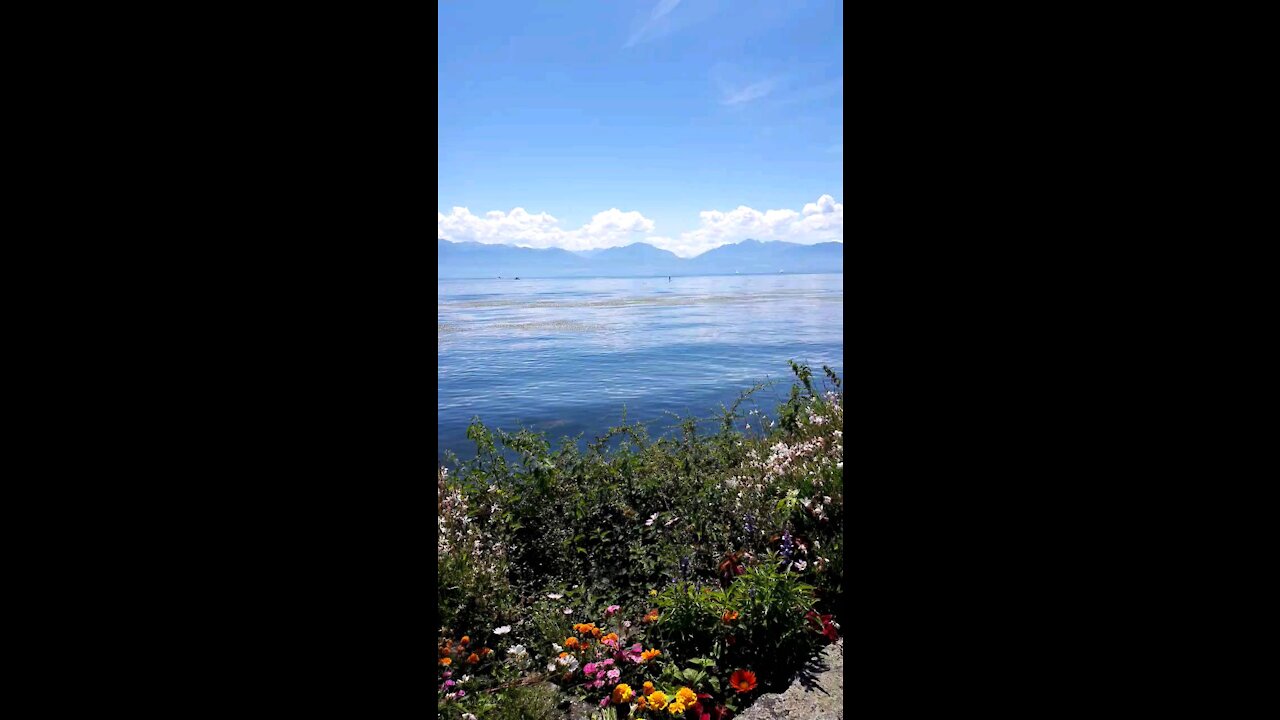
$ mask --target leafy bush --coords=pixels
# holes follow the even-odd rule
[[[797,380],[774,421],[758,410],[742,413],[738,408],[759,386],[743,394],[710,428],[693,418],[682,418],[674,435],[653,439],[643,425],[623,422],[581,449],[571,440],[554,449],[540,433],[492,431],[477,420],[467,430],[477,455],[456,467],[456,478],[441,469],[439,477],[439,602],[446,622],[439,641],[456,643],[469,630],[496,654],[491,665],[477,665],[470,681],[485,685],[484,703],[511,690],[501,684],[540,676],[569,684],[593,703],[609,698],[583,672],[593,656],[574,656],[576,665],[563,664],[564,642],[583,619],[616,624],[621,651],[637,642],[662,653],[638,664],[622,657],[628,672],[607,680],[611,689],[628,677],[637,683],[704,694],[688,705],[717,709],[754,696],[757,678],[762,689],[785,682],[802,664],[804,656],[835,633],[830,614],[843,592],[843,398],[838,377],[826,367],[826,380],[815,379],[807,366],[792,364]],[[472,691],[450,699],[442,687],[442,708],[458,709],[481,701]],[[521,668],[507,661],[512,647],[523,650]],[[656,609],[658,622],[644,622]]]

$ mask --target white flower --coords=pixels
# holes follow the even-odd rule
[[[646,526],[652,526],[653,522],[658,518],[659,513],[654,513],[645,523]]]
[[[496,503],[491,506],[491,513],[496,514],[498,511],[500,506]]]
[[[664,524],[664,527],[669,527],[674,523],[680,519],[676,517]]]
[[[553,643],[553,651],[557,653],[561,652],[563,649],[559,644],[555,643]]]
[[[823,496],[823,500],[824,504],[829,504],[832,502],[832,498],[829,496]]]
[[[801,570],[801,571],[805,569],[807,564],[805,560],[797,560],[794,564],[797,570]]]
[[[510,632],[512,628],[508,625],[499,627],[494,630],[494,634],[501,635],[506,634]]]
[[[521,655],[527,652],[526,648],[523,645],[519,644],[512,647],[507,651],[508,655]]]
[[[570,615],[574,612],[572,608],[565,608],[562,612],[566,615]]]
[[[838,469],[842,469],[843,467],[843,462],[841,461],[836,464]]]
[[[547,664],[546,669],[549,672],[554,672],[556,668],[556,664],[554,661]]]
[[[750,430],[750,425],[748,424],[746,424],[745,427],[746,430]]]
[[[631,621],[627,620],[623,622],[624,627],[630,628],[632,624]]]
[[[547,595],[548,599],[557,600],[562,598],[563,594],[556,593],[552,593]]]

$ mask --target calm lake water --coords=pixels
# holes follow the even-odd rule
[[[474,457],[474,445],[465,439],[466,425],[476,416],[489,426],[513,431],[523,427],[544,432],[557,446],[561,437],[584,433],[587,441],[621,420],[624,406],[628,420],[646,421],[651,437],[670,430],[676,420],[665,413],[710,418],[756,382],[779,379],[779,384],[755,394],[742,410],[758,408],[772,417],[790,385],[789,359],[809,363],[818,379],[826,363],[843,378],[843,274],[635,278],[438,280],[438,455],[449,449],[463,459]]]

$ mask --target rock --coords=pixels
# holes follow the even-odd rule
[[[843,638],[835,644],[824,649],[812,673],[802,673],[784,693],[764,694],[738,716],[738,720],[843,720]]]

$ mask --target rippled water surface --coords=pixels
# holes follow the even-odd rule
[[[787,359],[810,363],[819,377],[824,363],[843,375],[843,275],[808,275],[633,278],[438,280],[438,390],[439,454],[450,449],[464,459],[474,455],[474,446],[465,439],[465,427],[476,415],[490,427],[544,431],[553,442],[585,431],[588,440],[620,420],[625,405],[628,420],[646,420],[653,436],[667,430],[674,421],[667,413],[710,417],[754,383],[773,379],[782,383],[755,395],[755,406],[772,416],[777,402],[784,398],[791,376]]]

